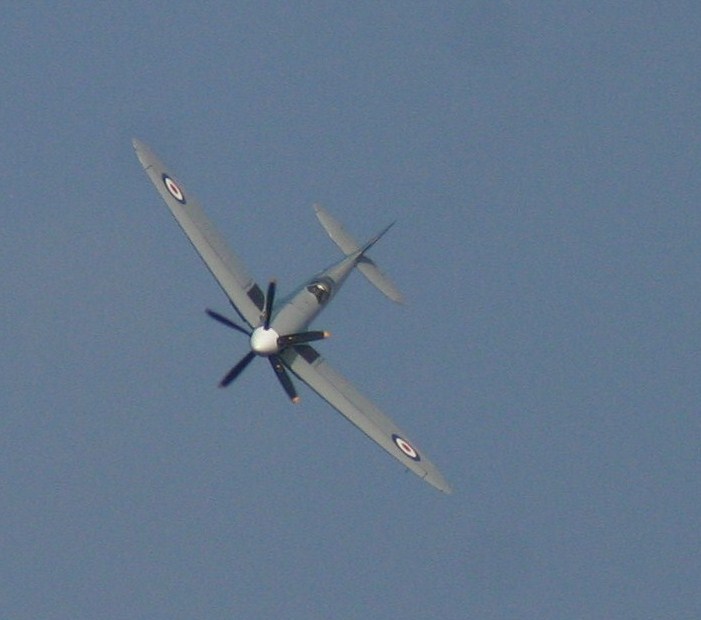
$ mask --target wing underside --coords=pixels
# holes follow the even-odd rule
[[[227,246],[225,242],[206,216],[195,198],[186,192],[184,187],[146,145],[135,139],[133,143],[138,157],[150,179],[164,200],[180,226],[243,320],[253,327],[259,324],[264,302],[264,294],[247,272],[242,262]]]
[[[294,374],[358,428],[406,467],[430,484],[446,494],[452,493],[452,489],[438,470],[392,421],[361,393],[345,378],[332,368],[315,349],[307,345],[301,345],[285,351],[282,356],[286,364]]]

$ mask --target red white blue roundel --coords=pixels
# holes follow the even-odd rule
[[[163,173],[162,179],[165,186],[168,191],[176,200],[182,204],[186,204],[186,200],[183,192],[177,184],[167,175]]]
[[[420,461],[420,456],[417,450],[407,441],[398,435],[394,434],[393,433],[392,438],[394,442],[401,451],[407,456],[415,461]]]

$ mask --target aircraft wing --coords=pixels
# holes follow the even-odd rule
[[[453,490],[437,469],[392,421],[364,396],[346,379],[333,369],[315,349],[308,345],[300,345],[282,352],[281,356],[288,367],[298,378],[318,394],[345,417],[406,467],[430,484],[446,494],[450,494]]]
[[[261,315],[264,305],[264,293],[247,273],[240,259],[233,253],[205,215],[195,198],[186,192],[185,188],[168,170],[146,145],[134,138],[133,144],[139,159],[151,180],[181,227],[243,320],[253,328],[260,323]]]

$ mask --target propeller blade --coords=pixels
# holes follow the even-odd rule
[[[293,403],[297,403],[300,399],[290,378],[279,356],[275,355],[271,355],[269,358],[271,365],[280,383],[290,399]]]
[[[271,280],[268,287],[266,295],[265,303],[264,316],[264,329],[267,330],[269,329],[272,311],[276,288],[276,280]]]
[[[219,387],[223,388],[226,387],[238,377],[241,373],[250,363],[256,355],[255,352],[251,351],[234,366],[220,382]]]
[[[251,336],[251,332],[239,325],[235,323],[226,317],[210,309],[206,309],[207,315],[217,321],[227,326],[248,336]]]
[[[321,331],[309,331],[300,333],[280,336],[277,341],[279,349],[291,346],[321,340],[329,337],[331,332]]]

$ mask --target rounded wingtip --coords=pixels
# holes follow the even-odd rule
[[[154,159],[154,157],[149,148],[142,142],[136,138],[132,138],[132,144],[136,154],[139,160],[145,168],[149,167]]]
[[[442,493],[447,495],[451,495],[453,493],[453,489],[449,483],[445,479],[438,470],[434,466],[433,471],[424,476],[424,480],[436,489]]]
[[[432,483],[438,490],[447,495],[451,495],[453,493],[453,489],[449,483],[439,474],[437,479],[433,480]]]

